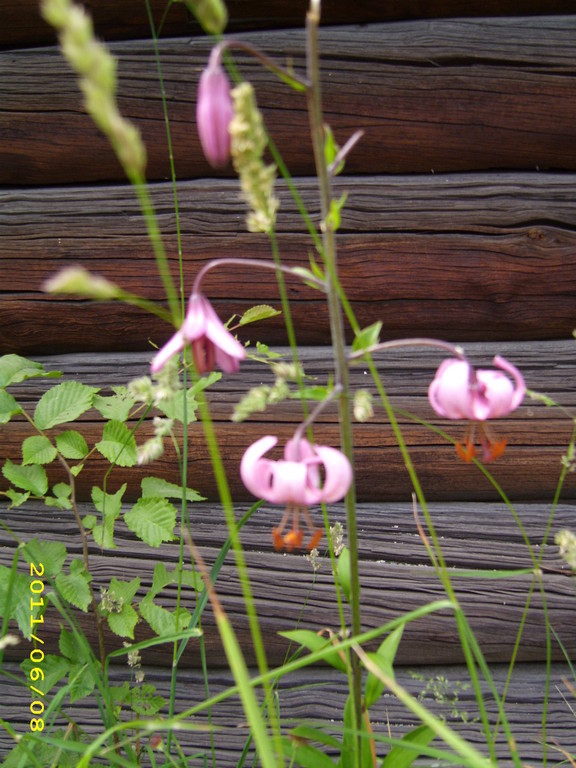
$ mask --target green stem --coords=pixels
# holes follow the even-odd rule
[[[322,239],[324,263],[327,269],[326,281],[332,345],[335,359],[335,383],[342,388],[338,399],[341,447],[353,467],[353,445],[350,409],[349,375],[341,304],[339,298],[337,270],[337,252],[335,232],[329,215],[332,199],[331,183],[325,156],[319,63],[318,30],[320,19],[320,0],[312,0],[307,17],[307,60],[309,87],[307,91],[308,109],[315,163],[319,182],[322,223]],[[350,554],[350,597],[352,634],[357,635],[361,633],[360,590],[358,559],[358,538],[356,512],[355,489],[353,484],[345,499],[348,543]],[[352,655],[352,697],[354,705],[355,724],[359,734],[362,730],[362,672],[359,657]],[[360,747],[355,758],[360,763]]]

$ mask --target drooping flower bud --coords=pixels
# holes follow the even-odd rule
[[[221,63],[221,49],[217,47],[212,50],[208,65],[200,77],[196,113],[198,133],[204,154],[211,165],[216,168],[226,165],[230,155],[230,139],[229,126],[234,114],[229,81]]]

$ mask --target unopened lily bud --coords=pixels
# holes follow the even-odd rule
[[[211,165],[216,168],[224,166],[228,161],[230,154],[230,139],[229,126],[234,114],[229,81],[221,63],[220,48],[214,48],[207,67],[203,72],[200,78],[196,113],[198,133],[204,154]]]
[[[214,35],[221,34],[224,30],[228,20],[228,16],[226,7],[222,0],[184,0],[185,5],[194,15],[206,33]]]
[[[70,267],[62,270],[44,283],[42,287],[45,292],[63,294],[75,294],[85,296],[97,300],[108,300],[119,298],[122,294],[121,289],[113,283],[101,276],[94,275],[82,267]]]

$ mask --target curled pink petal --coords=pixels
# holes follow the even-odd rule
[[[273,462],[263,459],[264,454],[276,445],[278,439],[273,436],[264,436],[247,448],[241,461],[240,468],[240,472],[242,480],[247,489],[255,496],[265,499],[270,490],[273,467]]]
[[[184,337],[181,331],[177,331],[171,338],[159,351],[152,360],[151,365],[151,372],[156,373],[163,368],[170,358],[179,352],[181,352],[185,345]]]
[[[316,446],[315,450],[324,465],[325,471],[325,477],[323,485],[321,489],[321,502],[332,503],[341,500],[346,494],[351,486],[353,475],[352,468],[348,459],[342,452],[331,447],[325,446]]]

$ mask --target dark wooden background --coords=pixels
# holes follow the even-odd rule
[[[348,193],[340,240],[340,272],[361,326],[383,320],[382,336],[435,335],[463,344],[474,362],[486,367],[498,351],[523,369],[529,388],[547,393],[572,412],[576,404],[573,330],[576,326],[576,4],[567,0],[403,0],[393,3],[326,1],[321,36],[325,112],[340,144],[358,127],[366,130],[335,187]],[[71,378],[108,388],[145,373],[154,346],[167,340],[171,328],[135,309],[45,295],[40,284],[62,267],[77,263],[116,281],[129,290],[161,302],[163,295],[142,216],[109,146],[84,113],[77,84],[32,0],[0,0],[0,350],[35,357]],[[450,443],[404,417],[400,419],[463,603],[502,691],[532,576],[466,578],[465,571],[531,567],[524,538],[510,513],[478,469],[458,462]],[[159,45],[173,138],[187,287],[202,264],[220,255],[269,259],[267,239],[245,232],[243,207],[230,168],[215,174],[202,157],[193,121],[197,81],[211,46],[182,6],[175,3],[168,15]],[[410,484],[385,416],[379,409],[370,423],[355,426],[364,620],[367,629],[441,595],[412,516]],[[148,178],[170,262],[177,272],[176,225],[159,85],[144,2],[88,2],[97,29],[119,60],[119,107],[141,129],[149,154]],[[327,562],[315,578],[303,556],[275,554],[269,537],[279,513],[265,504],[242,534],[272,665],[282,662],[287,646],[276,634],[297,624],[316,629],[334,625],[336,615]],[[533,545],[542,541],[573,423],[558,411],[528,399],[515,414],[495,426],[510,446],[492,470],[512,501]],[[240,71],[254,82],[267,125],[316,221],[318,212],[303,97],[288,92],[248,57],[237,56]],[[542,764],[541,718],[547,642],[542,599],[532,599],[507,704],[523,761]],[[297,407],[285,403],[240,425],[229,422],[233,404],[246,388],[267,379],[260,366],[248,362],[238,376],[223,378],[210,397],[239,515],[251,501],[238,479],[237,464],[247,444],[270,431],[287,439],[299,417]],[[264,14],[255,0],[231,0],[229,31],[303,69],[305,1],[270,0]],[[401,679],[417,693],[411,670],[461,681],[466,677],[453,620],[438,614],[409,628],[399,653]],[[457,439],[466,425],[441,422],[429,408],[425,392],[441,356],[409,350],[382,356],[383,380],[394,406],[433,422]],[[200,426],[191,425],[190,481],[208,500],[193,507],[193,531],[209,562],[227,537]],[[287,287],[307,372],[324,382],[330,370],[327,315],[319,294],[291,280]],[[212,273],[204,285],[223,319],[261,302],[280,305],[273,276],[229,268]],[[344,693],[341,679],[322,668],[284,683],[285,717],[340,718]],[[551,623],[569,653],[576,653],[573,580],[552,543],[543,552],[543,581]],[[93,546],[91,553],[96,583],[139,575],[149,585],[154,564],[120,524],[118,549],[112,558]],[[59,538],[79,552],[70,517],[39,505],[27,512],[2,510],[3,521],[21,538]],[[548,740],[576,752],[574,719],[563,678],[569,671],[554,641]],[[284,184],[280,182],[279,245],[286,264],[307,266],[311,244]],[[227,564],[217,588],[252,664],[253,657],[233,563]],[[0,716],[24,730],[28,692],[3,676]],[[218,764],[235,765],[242,715],[235,701],[216,714],[228,738]],[[202,697],[197,645],[183,656],[181,708]],[[203,626],[216,691],[229,682],[214,624],[208,615]],[[576,526],[574,473],[569,475],[551,530]],[[27,423],[17,419],[2,430],[0,457],[18,461]],[[282,318],[244,329],[241,339],[286,345]],[[160,651],[146,659],[148,676],[166,689],[171,654]],[[99,481],[106,466],[97,461],[78,478],[81,504],[88,511],[91,486]],[[390,696],[379,714],[400,735],[412,721]],[[336,413],[328,408],[316,428],[319,443],[337,441]],[[18,390],[31,409],[46,385],[34,380]],[[88,437],[99,440],[103,423],[95,411],[82,419]],[[175,481],[174,456],[169,452],[151,469]],[[11,563],[14,540],[1,532],[0,562]],[[74,710],[81,725],[93,725],[96,715],[82,705]],[[473,743],[482,743],[478,724],[460,726]],[[28,645],[24,640],[6,666],[13,671]],[[176,562],[175,548],[165,544],[159,554],[165,562]],[[59,629],[55,615],[46,639],[55,649]],[[365,386],[367,377],[361,365],[353,371],[352,384]],[[126,499],[137,496],[140,474],[134,471]],[[497,742],[503,765],[510,764],[503,736]],[[166,3],[154,0],[151,7],[157,24]],[[298,688],[304,681],[322,685],[323,694]],[[109,482],[116,488],[127,478],[117,469]],[[471,694],[464,693],[462,708],[475,709]],[[190,749],[204,747],[203,738],[190,736]],[[9,738],[0,736],[0,753],[8,751]],[[341,505],[332,506],[331,516],[342,520]]]

